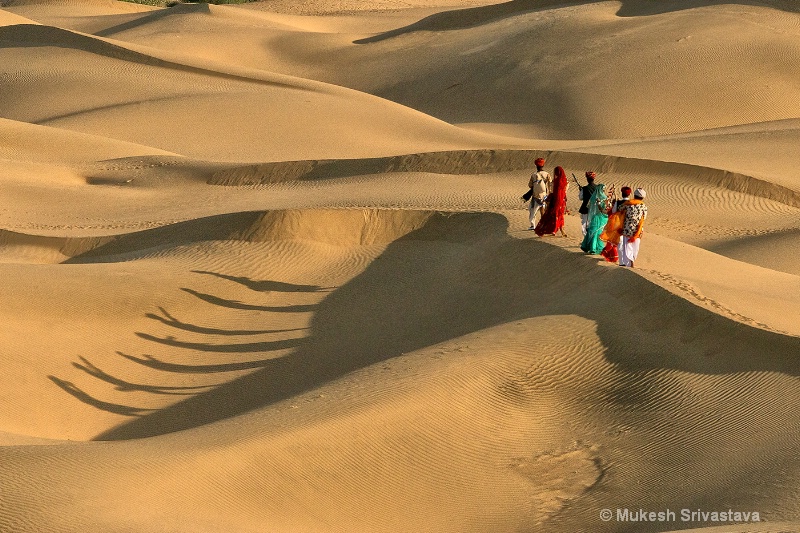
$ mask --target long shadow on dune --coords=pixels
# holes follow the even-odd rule
[[[306,312],[315,310],[316,305],[304,305],[272,306],[267,306],[244,303],[236,300],[230,300],[213,295],[199,292],[189,288],[182,288],[184,292],[194,295],[199,299],[215,305],[232,309],[260,311],[281,312]]]
[[[79,388],[74,383],[60,379],[54,376],[47,376],[51,381],[60,388],[77,399],[100,410],[101,410],[125,416],[141,416],[149,411],[148,409],[138,408],[121,404],[103,401],[95,398]]]
[[[302,341],[298,338],[243,343],[235,342],[221,343],[181,341],[172,335],[162,337],[142,332],[135,332],[136,336],[159,345],[185,349],[197,353],[213,353],[240,354],[257,353],[264,355],[278,351],[296,348]],[[247,359],[218,364],[189,364],[166,361],[151,355],[135,356],[118,351],[117,355],[127,360],[157,371],[186,374],[213,374],[262,368],[269,365],[273,358]],[[115,390],[123,392],[143,392],[152,394],[182,396],[195,395],[215,385],[178,386],[148,385],[130,382],[109,374],[81,356],[73,366],[94,378],[112,385]],[[161,306],[160,314],[148,313],[144,316],[162,324],[186,332],[233,337],[304,332],[307,328],[294,328],[259,330],[240,330],[203,327],[180,321]],[[93,396],[73,383],[54,376],[47,376],[53,383],[75,398],[98,409],[120,415],[134,417],[154,410],[105,401]],[[214,276],[241,284],[255,291],[306,293],[325,292],[329,290],[319,286],[296,284],[274,281],[262,281],[254,282],[245,278],[203,271],[192,271],[197,274]],[[184,291],[194,295],[204,302],[228,309],[276,312],[302,312],[313,310],[315,306],[257,306],[214,296],[183,288]]]
[[[268,366],[277,359],[271,358],[252,360],[248,360],[230,363],[212,364],[205,363],[198,364],[175,363],[168,361],[164,361],[150,355],[135,356],[121,352],[117,352],[119,356],[131,361],[152,369],[161,371],[188,374],[210,374],[263,368]]]
[[[183,396],[194,395],[207,389],[207,386],[157,386],[134,383],[118,378],[100,369],[86,358],[81,356],[78,362],[73,363],[74,367],[85,372],[94,378],[109,384],[113,386],[115,390],[123,392],[144,392],[149,394]],[[52,376],[47,377],[60,388],[75,398],[96,408],[105,411],[125,416],[140,416],[153,411],[153,409],[141,408],[118,403],[104,401],[94,397],[78,387],[74,383]]]
[[[80,363],[73,363],[73,366],[100,380],[113,385],[116,390],[126,392],[132,391],[163,395],[184,395],[195,394],[197,391],[208,388],[205,386],[156,386],[134,383],[117,378],[100,369],[84,357],[79,357]]]
[[[274,329],[264,329],[256,330],[250,329],[242,330],[215,328],[188,323],[180,320],[174,316],[162,307],[159,307],[160,314],[152,313],[146,313],[146,317],[177,329],[188,332],[212,335],[235,336],[249,336],[298,331],[304,330],[304,328]]]
[[[646,404],[659,387],[642,387],[641,374],[653,369],[675,369],[690,373],[715,374],[763,371],[800,375],[800,339],[743,325],[695,305],[656,286],[627,269],[599,266],[596,260],[538,239],[517,239],[507,236],[507,220],[498,214],[466,213],[451,215],[436,215],[423,227],[391,243],[364,272],[328,296],[317,306],[308,336],[288,356],[245,362],[258,370],[163,409],[145,415],[95,437],[99,440],[133,439],[189,428],[235,416],[289,398],[372,364],[492,326],[526,318],[551,315],[577,315],[594,321],[608,358],[620,371],[641,376],[616,383],[606,393],[611,402]],[[176,372],[224,371],[213,366],[184,368],[147,356],[135,358],[154,369]],[[530,331],[533,354],[538,331]],[[258,286],[259,280],[239,280]]]
[[[245,343],[218,344],[180,341],[171,337],[164,338],[137,331],[136,335],[142,339],[151,341],[160,344],[204,352],[227,353],[237,353],[260,352],[287,349],[299,346],[300,342],[298,339],[294,339]]]
[[[409,25],[366,38],[354,41],[355,44],[368,44],[419,31],[430,31],[435,32],[465,29],[490,23],[525,12],[561,7],[599,3],[604,0],[512,0],[507,2],[493,5],[452,10],[431,15]],[[690,2],[683,0],[661,0],[657,1],[637,0],[621,0],[621,5],[616,15],[623,17],[633,17],[663,14],[688,9],[718,5],[745,5],[761,7],[769,7],[790,12],[800,12],[800,6],[793,0],[697,0]]]
[[[278,291],[289,292],[314,293],[329,290],[331,289],[317,285],[298,284],[282,282],[271,280],[254,281],[246,277],[227,275],[215,272],[196,270],[192,273],[202,274],[235,282],[257,292]]]

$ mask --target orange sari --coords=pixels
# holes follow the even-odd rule
[[[609,214],[608,220],[599,238],[607,243],[601,252],[602,257],[604,257],[606,261],[614,263],[618,262],[618,252],[617,248],[620,242],[624,226],[625,214],[623,210],[618,208],[617,212]]]
[[[609,215],[608,220],[600,236],[600,239],[614,245],[618,245],[622,235],[624,224],[625,215],[623,210],[619,209],[618,211]]]

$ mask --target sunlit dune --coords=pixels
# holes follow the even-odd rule
[[[181,4],[166,8],[111,0],[8,0],[0,3],[0,310],[3,370],[0,374],[0,533],[421,532],[677,532],[727,533],[800,531],[798,475],[800,316],[800,10],[791,0],[654,2],[650,1],[265,0],[238,5]],[[582,252],[577,185],[594,170],[599,183],[645,189],[648,213],[634,269]],[[570,180],[563,236],[536,236],[521,198],[539,157],[550,174],[560,165]]]

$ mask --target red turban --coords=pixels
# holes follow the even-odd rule
[[[632,190],[630,187],[626,186],[625,186],[621,188],[621,193],[623,197],[629,197],[631,194]]]
[[[545,164],[545,160],[542,158],[537,158],[534,162],[536,166],[543,167]]]
[[[592,171],[587,171],[585,174],[586,178],[590,180],[594,180],[596,177],[596,173]]]

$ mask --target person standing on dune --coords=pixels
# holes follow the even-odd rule
[[[619,259],[620,249],[622,245],[622,233],[624,225],[624,214],[621,209],[630,199],[633,190],[627,186],[622,186],[621,191],[622,197],[613,202],[606,225],[599,238],[607,243],[600,254],[609,262],[614,263],[618,263]]]
[[[528,183],[530,196],[529,216],[529,230],[534,230],[536,226],[536,215],[539,214],[541,219],[545,208],[545,204],[547,197],[550,192],[552,179],[549,173],[544,170],[545,160],[542,158],[537,158],[534,162],[538,170],[531,175]]]
[[[638,187],[634,192],[634,198],[628,201],[622,206],[621,210],[624,214],[624,219],[619,257],[619,266],[634,267],[634,263],[638,255],[639,251],[644,222],[647,216],[647,207],[643,202],[646,195],[645,191]]]
[[[564,169],[558,165],[553,172],[555,176],[552,183],[552,191],[549,197],[548,205],[535,229],[536,234],[540,236],[549,235],[554,235],[560,230],[562,237],[568,237],[563,228],[565,222],[564,217],[566,213],[566,197],[569,184]]]
[[[596,186],[594,183],[596,176],[595,172],[591,171],[587,171],[585,174],[588,184],[584,186],[579,186],[579,193],[578,191],[579,200],[582,202],[578,212],[579,212],[581,220],[582,232],[584,236],[587,234],[587,230],[589,215],[589,203],[593,194],[594,194]]]
[[[625,203],[629,201],[632,193],[631,187],[627,186],[623,186],[620,190],[621,194],[621,198],[615,200],[614,204],[612,206],[611,213],[617,213],[622,207]]]
[[[587,216],[588,220],[585,235],[580,247],[586,254],[592,255],[600,253],[606,244],[599,238],[607,223],[610,210],[614,195],[614,189],[613,184],[608,193],[605,190],[605,184],[598,184],[595,189],[590,199]]]

